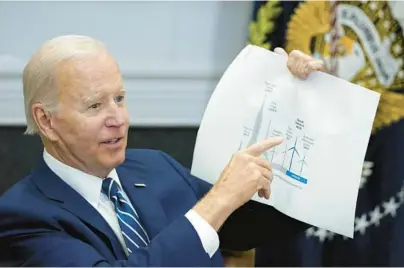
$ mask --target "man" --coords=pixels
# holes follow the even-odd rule
[[[150,150],[126,150],[129,117],[125,101],[125,92],[121,75],[116,62],[100,42],[88,36],[59,36],[47,42],[32,56],[23,73],[24,96],[28,134],[40,134],[44,147],[43,156],[30,174],[5,193],[0,200],[0,266],[222,266],[223,262],[218,247],[234,250],[246,250],[277,236],[292,235],[306,226],[270,208],[248,200],[258,191],[261,197],[270,198],[271,166],[259,156],[265,151],[283,141],[278,138],[263,141],[235,154],[221,175],[217,183],[213,186],[193,176],[172,158],[163,152]],[[311,71],[321,69],[321,64],[295,51],[288,60],[289,69],[297,76],[304,77]],[[279,224],[291,226],[289,234],[280,234],[275,230]],[[283,50],[277,49],[278,53],[288,56]]]

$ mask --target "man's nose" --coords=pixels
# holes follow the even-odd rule
[[[106,122],[106,126],[109,127],[120,127],[125,124],[125,113],[123,108],[119,107],[114,107],[110,109],[110,112],[107,118]]]

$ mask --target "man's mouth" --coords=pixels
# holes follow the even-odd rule
[[[122,138],[113,138],[115,139],[110,139],[103,142],[103,143],[108,144],[114,144],[119,142]]]

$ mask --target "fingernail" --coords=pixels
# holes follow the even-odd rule
[[[314,62],[310,62],[312,63],[310,64],[312,68],[317,70],[322,68],[323,66],[323,62],[321,61],[312,61]]]

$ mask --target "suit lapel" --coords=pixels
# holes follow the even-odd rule
[[[142,172],[139,170],[130,169],[125,166],[121,166],[116,169],[125,192],[138,213],[141,220],[151,240],[155,236],[167,225],[167,218],[161,204],[147,184],[147,177],[151,175],[146,172]]]
[[[41,157],[36,169],[33,172],[33,181],[48,199],[56,201],[55,203],[77,216],[93,228],[97,230],[99,235],[103,236],[103,240],[108,242],[109,245],[112,249],[117,259],[121,259],[126,258],[122,247],[113,231],[101,215],[78,193],[57,176],[56,174],[51,171]]]

